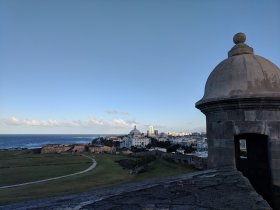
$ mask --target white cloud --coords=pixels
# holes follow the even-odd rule
[[[1,124],[12,125],[16,125],[14,126],[18,125],[21,125],[21,122],[15,117],[11,117],[9,118],[3,119],[1,120]]]
[[[95,118],[90,118],[92,119],[88,120],[89,121],[85,123],[88,123],[90,125],[98,125],[102,126],[106,123],[105,122],[104,120],[100,120]]]
[[[168,127],[166,125],[154,124],[156,125],[150,124],[151,125],[146,124],[145,127],[148,128],[151,126],[155,127],[153,128],[157,130],[158,129],[165,129]]]
[[[110,124],[112,127],[117,128],[130,128],[135,124],[137,123],[132,121],[130,122],[131,121],[126,121],[122,119],[116,119],[112,121],[111,120]]]
[[[61,124],[58,121],[50,119],[49,120],[45,120],[29,119],[19,119],[15,117],[9,117],[11,118],[6,118],[0,119],[0,123],[3,125],[16,126],[36,126],[51,127],[58,126]]]
[[[97,127],[101,127],[113,129],[128,128],[132,128],[133,126],[134,125],[138,123],[135,121],[121,119],[105,120],[93,118],[90,119],[84,122],[84,125],[87,126],[91,127],[93,126]]]
[[[127,128],[129,129],[133,127],[133,125],[137,124],[137,122],[128,120],[118,119],[109,120],[99,119],[93,117],[89,119],[85,120],[70,120],[60,121],[51,119],[47,120],[31,119],[19,119],[15,117],[11,117],[9,118],[4,118],[0,119],[0,123],[1,125],[12,126],[33,127],[37,126],[38,127],[69,127],[92,128],[113,129],[120,129]]]
[[[129,113],[125,111],[121,111],[114,109],[110,110],[106,110],[105,112],[108,114],[115,115],[119,114],[120,115],[129,115]]]

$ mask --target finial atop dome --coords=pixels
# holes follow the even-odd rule
[[[138,129],[137,131],[136,125],[134,125],[134,129],[130,131],[130,135],[135,136],[141,136],[141,133]]]
[[[236,34],[235,34],[233,38],[233,42],[236,44],[228,53],[228,57],[244,54],[253,54],[253,48],[245,44],[246,39],[246,35],[244,33],[240,32]]]
[[[241,43],[245,43],[246,39],[246,35],[244,33],[240,32],[236,34],[235,34],[233,38],[234,43],[237,44]]]

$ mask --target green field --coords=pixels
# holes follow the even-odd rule
[[[4,152],[0,152],[0,186],[16,184],[44,179],[46,178],[55,177],[76,172],[83,170],[87,168],[91,165],[92,161],[89,159],[82,156],[76,155],[69,155],[47,154],[33,154],[27,151],[20,151],[12,152],[6,151]]]
[[[0,205],[26,200],[57,195],[70,194],[123,183],[135,182],[158,177],[176,175],[186,173],[192,171],[192,169],[173,163],[161,160],[156,160],[150,163],[149,164],[149,171],[135,175],[131,175],[118,164],[114,161],[127,158],[126,156],[98,154],[100,155],[94,155],[97,162],[97,165],[95,169],[87,173],[75,176],[47,182],[7,189],[0,189]],[[20,151],[22,152],[0,152],[0,186],[38,180],[72,173],[85,169],[91,165],[91,161],[83,156],[61,155],[50,154],[46,155],[38,154],[34,154]]]

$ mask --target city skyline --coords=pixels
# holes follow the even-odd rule
[[[160,132],[184,132],[205,131],[205,116],[195,108],[195,103],[202,98],[206,80],[213,69],[223,60],[227,58],[227,53],[234,45],[232,39],[235,33],[244,32],[247,36],[246,44],[254,48],[254,53],[268,59],[280,67],[280,38],[279,15],[280,1],[247,1],[223,2],[218,0],[212,1],[126,1],[52,1],[18,0],[8,1],[2,0],[0,6],[0,134],[32,133],[37,134],[126,134],[136,125],[141,132],[146,132],[151,124]]]

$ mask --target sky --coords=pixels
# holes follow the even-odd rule
[[[202,98],[207,77],[217,64],[227,58],[227,53],[233,46],[232,36],[238,32],[244,32],[247,37],[246,44],[254,48],[254,52],[270,60],[279,67],[280,63],[280,1],[244,0],[227,1],[221,0],[142,0],[135,1],[121,0],[0,0],[0,134],[126,134],[136,125],[141,132],[145,132],[150,124],[161,132],[177,131],[182,132],[205,131],[205,116],[195,108],[195,103]]]

